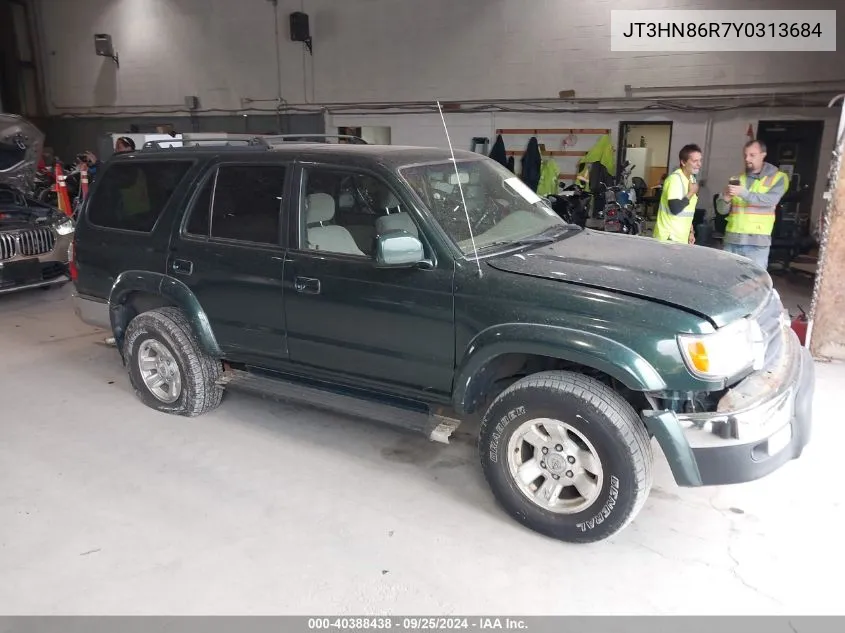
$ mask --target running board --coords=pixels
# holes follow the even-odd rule
[[[421,407],[416,409],[410,403],[406,406],[378,401],[368,394],[348,395],[332,390],[263,374],[227,368],[218,383],[227,387],[255,393],[280,400],[302,404],[344,415],[350,417],[379,422],[393,427],[397,427],[424,435],[432,441],[448,444],[450,437],[462,421]]]

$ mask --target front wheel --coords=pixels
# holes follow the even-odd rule
[[[639,512],[648,496],[652,484],[653,458],[648,434],[638,415],[628,403],[605,385],[593,379],[572,372],[555,371],[536,374],[516,382],[496,398],[484,416],[479,437],[479,447],[483,471],[496,499],[513,518],[534,531],[566,542],[587,543],[606,539],[626,527]]]

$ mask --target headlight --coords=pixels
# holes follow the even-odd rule
[[[755,341],[760,337],[755,335],[755,323],[748,319],[742,319],[713,333],[701,335],[678,335],[678,341],[681,352],[688,369],[697,377],[709,380],[720,380],[729,378],[755,365]]]
[[[55,226],[58,235],[63,236],[71,234],[75,231],[75,226],[71,220],[64,220]]]

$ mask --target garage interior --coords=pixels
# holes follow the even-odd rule
[[[801,458],[755,482],[698,489],[677,487],[660,452],[651,494],[636,522],[610,540],[583,547],[556,542],[515,524],[499,510],[478,466],[475,425],[462,426],[448,446],[316,410],[233,392],[219,409],[197,419],[179,419],[140,405],[108,333],[80,322],[72,306],[73,285],[0,294],[0,348],[8,362],[0,390],[0,615],[400,614],[626,615],[841,615],[840,587],[825,575],[845,564],[838,537],[845,513],[836,482],[839,448],[845,440],[839,393],[845,383],[845,284],[845,52],[831,52],[612,52],[609,1],[596,1],[574,11],[570,2],[497,0],[427,1],[339,0],[0,0],[0,112],[21,115],[44,132],[44,155],[70,166],[86,150],[107,162],[119,136],[136,140],[287,134],[356,136],[371,144],[449,148],[444,122],[454,147],[490,156],[500,140],[516,174],[533,139],[554,167],[562,190],[576,183],[583,157],[608,136],[616,175],[628,164],[644,237],[652,235],[663,177],[677,168],[680,148],[694,142],[704,150],[693,248],[720,250],[725,227],[713,204],[731,176],[743,170],[743,144],[752,139],[766,142],[767,160],[788,174],[791,190],[779,205],[768,270],[796,331],[816,362],[813,438]],[[844,12],[831,0],[814,8],[839,10],[836,24],[842,32]],[[664,4],[639,0],[626,9],[665,8]],[[588,228],[601,231],[609,217],[587,218]],[[673,9],[701,9],[700,3],[678,0]]]

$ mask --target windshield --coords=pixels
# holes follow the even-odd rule
[[[513,173],[491,159],[480,157],[479,159],[457,160],[457,174],[454,162],[448,161],[403,167],[398,171],[427,206],[437,221],[465,255],[474,253],[472,237],[478,250],[495,245],[519,242],[537,235],[569,227],[551,208],[548,204],[528,187]],[[462,202],[461,188],[466,202],[466,213]]]

